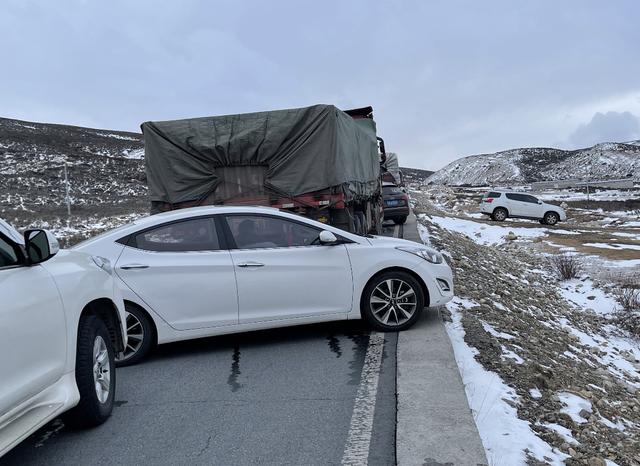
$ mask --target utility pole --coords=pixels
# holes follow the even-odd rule
[[[69,184],[67,162],[65,162],[64,167],[65,190],[66,193],[65,198],[65,199],[67,207],[67,225],[69,222],[71,213],[70,209],[71,205],[70,194],[70,186]]]

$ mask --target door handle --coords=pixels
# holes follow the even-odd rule
[[[149,265],[143,264],[134,263],[130,264],[126,264],[119,267],[119,268],[124,270],[137,269],[144,269],[149,268]]]
[[[237,264],[238,267],[246,268],[249,267],[263,267],[265,264],[257,262],[251,261],[247,261],[249,262],[245,262]]]

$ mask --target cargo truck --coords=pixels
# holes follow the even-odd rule
[[[158,122],[145,122],[141,126],[144,135],[146,172],[151,202],[151,213],[204,205],[261,205],[287,210],[359,234],[380,233],[383,216],[381,164],[385,162],[384,140],[377,137],[372,107],[343,111],[332,105],[316,105],[304,108]]]

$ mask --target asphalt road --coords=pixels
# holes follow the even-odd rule
[[[262,465],[268,464],[291,465],[341,464],[354,426],[354,407],[362,396],[361,380],[371,334],[362,322],[337,322],[209,338],[160,346],[150,358],[135,366],[118,369],[116,403],[112,417],[103,426],[87,431],[72,431],[57,419],[43,427],[0,460],[1,465],[171,464]],[[396,356],[397,334],[385,334],[376,392],[370,443],[366,452],[370,465],[395,465],[396,391]],[[399,235],[401,229],[390,227],[385,233]]]

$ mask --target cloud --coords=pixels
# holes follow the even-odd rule
[[[588,147],[601,142],[623,142],[640,139],[640,121],[636,116],[629,112],[618,112],[610,111],[606,113],[596,112],[589,123],[580,125],[570,136],[570,144],[576,148]]]
[[[640,115],[640,48],[640,31],[635,20],[640,13],[640,1],[618,0],[617,7],[595,0],[541,0],[533,2],[454,0],[446,2],[363,0],[325,0],[321,2],[237,0],[163,2],[159,9],[155,0],[96,2],[81,0],[4,0],[0,23],[0,116],[31,120],[137,131],[142,121],[237,113],[329,103],[345,108],[373,105],[380,134],[389,150],[399,153],[401,165],[435,169],[461,156],[520,147],[547,146],[564,139],[596,112],[617,111]]]

